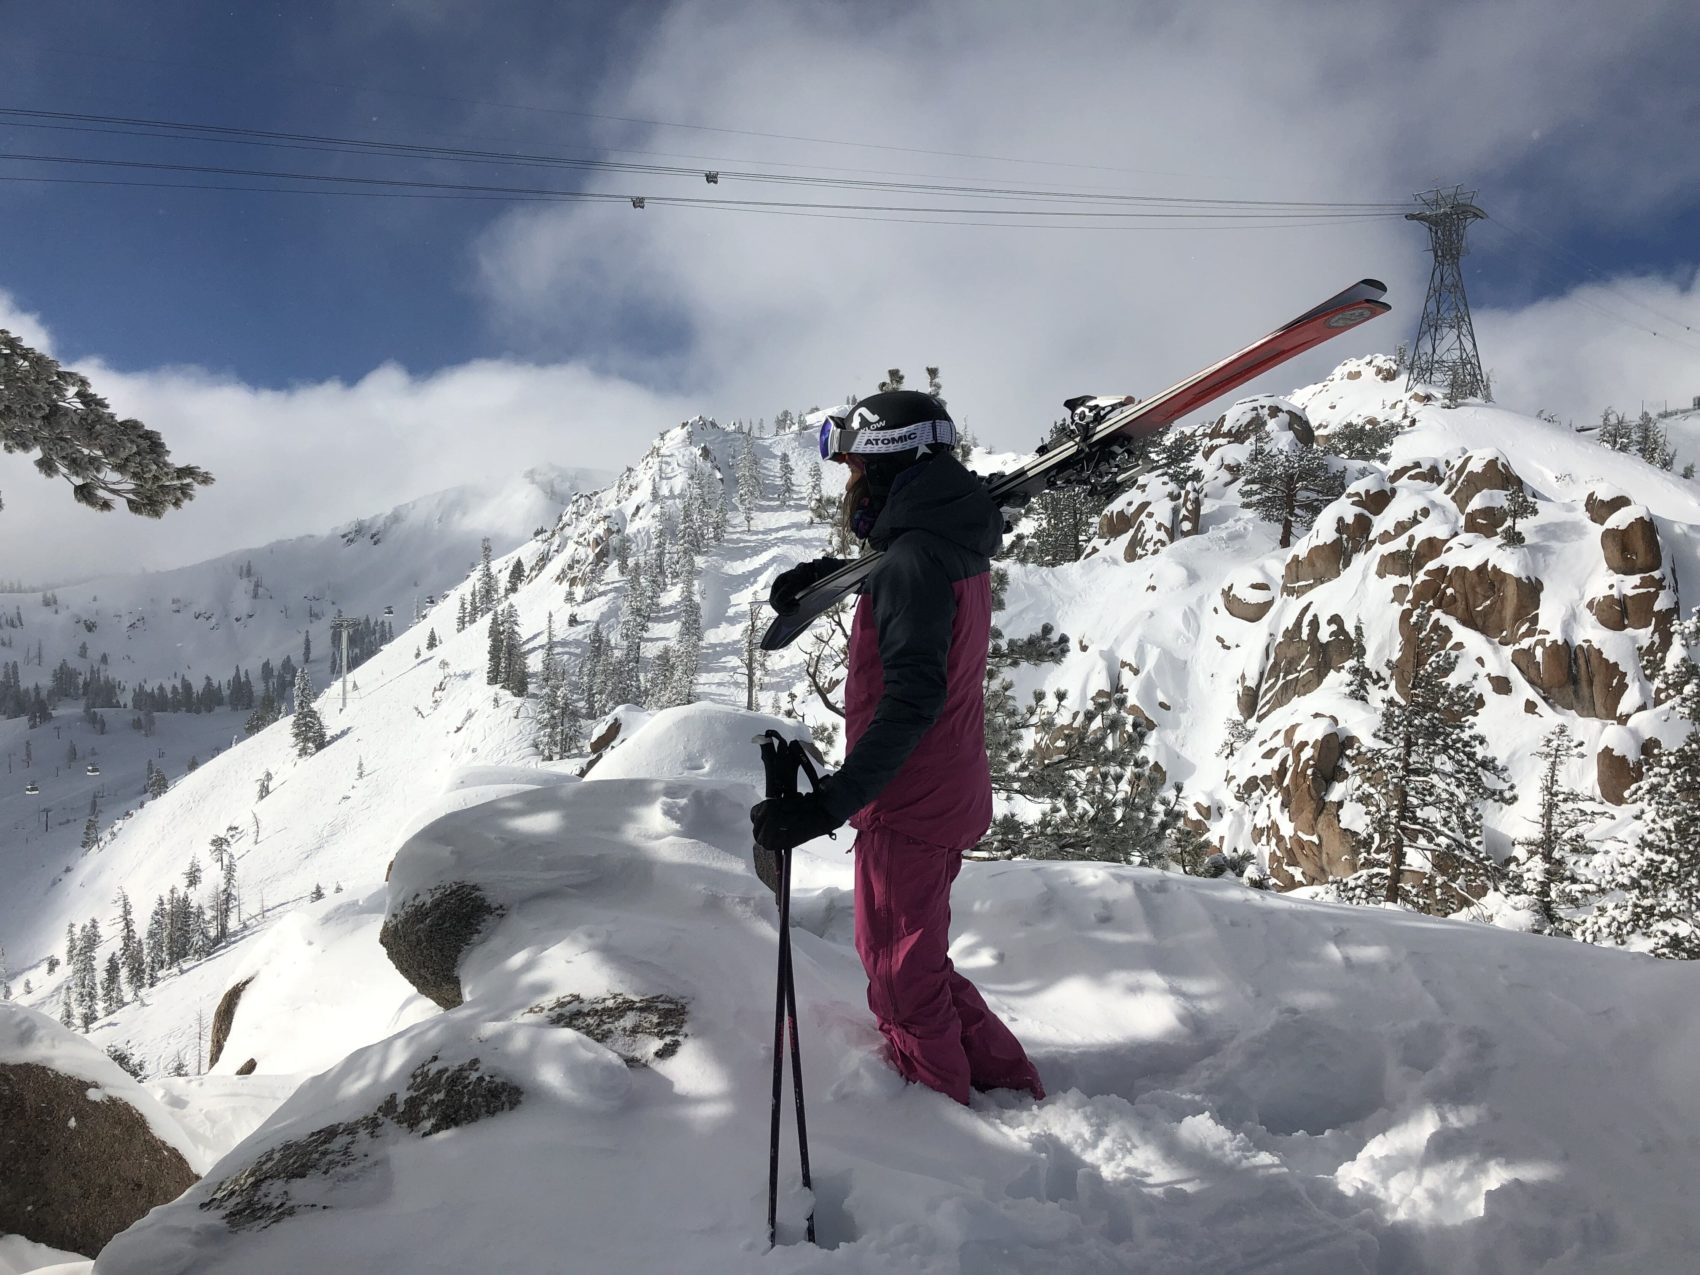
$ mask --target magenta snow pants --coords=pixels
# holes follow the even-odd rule
[[[855,942],[869,979],[868,1003],[890,1048],[898,1072],[966,1104],[971,1089],[1011,1088],[1044,1097],[1039,1075],[1012,1032],[986,1005],[974,985],[955,971],[949,956],[950,888],[960,869],[963,855],[881,827],[859,831],[855,845]]]

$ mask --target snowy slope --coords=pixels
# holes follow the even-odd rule
[[[462,487],[442,491],[315,536],[305,536],[229,552],[190,566],[154,573],[99,579],[53,589],[58,605],[44,608],[41,593],[0,594],[0,614],[22,616],[23,626],[0,630],[0,657],[23,662],[22,681],[43,681],[62,658],[81,671],[105,656],[108,675],[130,686],[186,676],[198,687],[205,676],[227,681],[233,668],[301,654],[303,632],[310,629],[323,661],[329,646],[328,620],[339,608],[349,616],[379,618],[391,606],[398,631],[412,621],[415,605],[458,582],[478,557],[481,537],[490,537],[498,554],[524,543],[539,527],[550,527],[575,493],[605,486],[608,474],[542,465],[500,485]],[[251,564],[252,578],[238,574]]]
[[[799,1242],[805,1199],[788,1187],[780,1253],[762,1256],[774,905],[748,867],[744,745],[761,718],[702,707],[663,714],[628,743],[637,771],[672,764],[678,731],[719,738],[702,756],[732,758],[733,774],[700,765],[689,777],[540,782],[438,818],[400,849],[391,882],[394,901],[441,882],[472,881],[508,910],[460,965],[466,1004],[421,1021],[314,1078],[187,1195],[113,1242],[96,1272],[295,1272],[335,1254],[343,1269],[489,1270],[829,1271],[1678,1271],[1700,1241],[1686,1190],[1697,1152],[1696,989],[1684,969],[1571,944],[1394,913],[1316,904],[1140,869],[1074,864],[969,864],[957,888],[955,958],[1024,1037],[1053,1091],[1046,1103],[992,1094],[968,1109],[900,1081],[881,1060],[851,939],[848,863],[819,842],[797,904],[799,994],[821,1253]],[[535,1011],[569,994],[593,1000],[611,993],[684,1000],[683,1044],[669,1057],[641,1033],[603,1046]],[[335,1137],[431,1072],[475,1061],[489,1115],[423,1138],[395,1118]],[[335,1144],[334,1167],[304,1168],[304,1147]]]

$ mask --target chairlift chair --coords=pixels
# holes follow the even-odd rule
[[[90,762],[86,767],[86,774],[90,776],[97,776],[101,774],[101,769],[97,764]]]
[[[33,781],[27,783],[24,791],[26,795],[39,795],[40,791],[39,785]]]

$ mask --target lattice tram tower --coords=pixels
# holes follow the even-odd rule
[[[1426,224],[1430,237],[1433,265],[1423,314],[1410,360],[1408,384],[1426,383],[1442,389],[1453,402],[1469,397],[1491,400],[1490,388],[1481,366],[1461,270],[1461,258],[1466,253],[1466,228],[1470,222],[1487,216],[1474,202],[1477,192],[1455,187],[1448,191],[1436,190],[1415,196],[1422,210],[1405,214],[1406,219]]]

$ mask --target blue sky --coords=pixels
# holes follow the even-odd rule
[[[1505,402],[1590,417],[1604,403],[1699,393],[1700,21],[1689,3],[1513,0],[1490,4],[1059,3],[1043,9],[1007,0],[585,4],[427,0],[262,5],[97,2],[9,8],[0,59],[0,108],[148,118],[329,136],[755,171],[1243,200],[1400,201],[1433,182],[1475,184],[1495,223],[1473,232],[1468,276],[1484,353]],[[890,365],[942,364],[953,405],[996,445],[1027,446],[1062,396],[1085,389],[1148,392],[1364,273],[1387,278],[1397,310],[1354,354],[1412,334],[1428,272],[1422,232],[1397,218],[1312,224],[1027,230],[711,210],[268,194],[0,181],[0,322],[32,332],[222,482],[159,528],[92,520],[12,458],[0,458],[5,533],[30,532],[43,576],[174,562],[220,547],[320,528],[470,476],[516,471],[533,462],[620,465],[681,414],[769,415],[868,389]],[[0,151],[637,193],[903,204],[915,195],[359,155],[49,129],[0,115]],[[1,160],[0,176],[251,183],[258,179]],[[1326,371],[1321,359],[1266,387],[1278,390]],[[294,465],[317,477],[279,490],[275,475]]]

